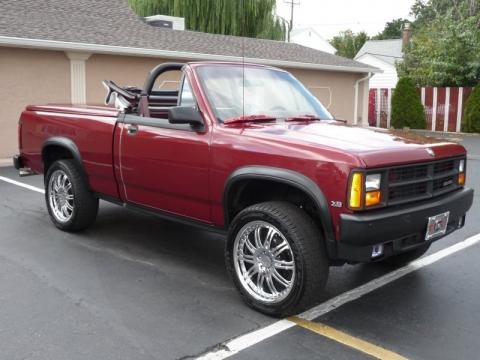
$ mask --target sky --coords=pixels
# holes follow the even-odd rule
[[[341,31],[349,29],[355,32],[366,31],[368,35],[372,36],[383,30],[385,23],[393,19],[400,18],[411,18],[410,14],[410,9],[415,0],[294,0],[297,4],[294,9],[294,27],[299,26],[313,26],[326,40],[330,39]],[[292,0],[277,0],[277,14],[289,20],[290,18],[290,5],[285,3]]]

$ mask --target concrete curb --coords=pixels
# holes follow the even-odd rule
[[[480,137],[480,133],[473,133],[453,132],[434,131],[426,130],[414,129],[410,129],[407,131],[413,132],[419,134],[431,136],[450,137]]]
[[[13,166],[13,162],[11,158],[0,158],[0,167],[6,167]]]

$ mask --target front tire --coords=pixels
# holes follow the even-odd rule
[[[45,177],[45,198],[48,211],[51,219],[55,226],[64,231],[73,232],[83,230],[93,224],[96,218],[98,211],[98,199],[90,191],[86,179],[77,165],[73,160],[58,160],[50,166]]]
[[[227,269],[236,287],[247,305],[265,314],[275,316],[286,316],[300,312],[317,301],[322,293],[328,278],[329,264],[326,254],[321,233],[315,223],[303,210],[292,204],[285,202],[265,202],[248,207],[237,215],[230,226],[226,251],[226,263]]]

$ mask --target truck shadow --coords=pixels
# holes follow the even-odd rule
[[[124,209],[115,205],[101,203],[99,214],[96,222],[92,228],[85,232],[86,237],[102,248],[114,249],[129,257],[134,261],[149,263],[153,266],[161,267],[167,263],[172,266],[174,261],[194,270],[209,273],[223,282],[229,282],[224,265],[224,252],[225,240],[222,235],[169,221],[163,220],[153,215],[147,215]]]
[[[131,261],[144,262],[164,272],[173,270],[182,272],[187,276],[199,276],[209,283],[217,283],[217,286],[235,291],[233,285],[227,275],[224,264],[224,255],[225,239],[223,235],[161,219],[153,215],[147,215],[127,210],[114,205],[102,203],[97,222],[85,235],[89,241],[102,248],[112,250]],[[330,276],[325,292],[318,300],[322,302],[394,270],[394,267],[378,264],[367,265],[347,265],[330,268]]]

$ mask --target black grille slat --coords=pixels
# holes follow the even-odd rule
[[[389,180],[391,183],[394,182],[406,181],[416,179],[427,176],[428,171],[428,167],[425,165],[421,165],[417,166],[397,168],[392,168],[389,173]]]
[[[416,201],[440,195],[458,188],[457,180],[458,174],[458,159],[447,159],[428,163],[395,167],[388,169],[387,184],[386,186],[388,198],[388,205],[395,205],[413,201]]]
[[[434,164],[434,174],[449,172],[453,170],[454,170],[455,161],[454,160],[450,160],[448,161],[444,161],[437,163]]]
[[[433,183],[433,191],[435,191],[440,190],[449,186],[453,184],[455,184],[456,176],[446,176],[448,177],[444,177],[434,180]]]

